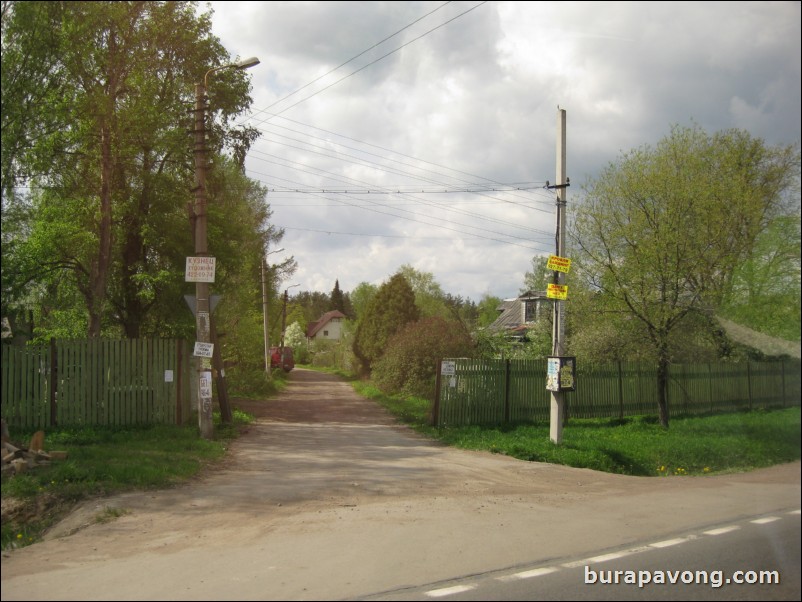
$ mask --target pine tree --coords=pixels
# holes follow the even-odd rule
[[[342,292],[339,287],[339,283],[336,279],[334,288],[331,293],[331,297],[330,304],[331,310],[337,310],[345,314],[345,306],[344,297]]]

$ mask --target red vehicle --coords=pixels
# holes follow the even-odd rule
[[[271,347],[270,350],[271,364],[271,368],[277,368],[279,367],[286,372],[290,372],[295,366],[292,347]]]

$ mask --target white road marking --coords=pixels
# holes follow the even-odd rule
[[[731,532],[740,529],[740,527],[736,525],[728,526],[710,530],[703,533],[706,535],[719,535]]]
[[[498,580],[503,581],[508,581],[512,580],[533,578],[553,573],[559,571],[559,567],[542,567],[535,569],[521,572],[510,575],[499,577]]]
[[[434,590],[426,592],[427,596],[435,598],[447,596],[465,592],[476,588],[477,587],[476,583],[471,585],[466,585],[456,586]]]

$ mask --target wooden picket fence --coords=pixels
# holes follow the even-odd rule
[[[439,369],[432,423],[439,426],[453,426],[545,421],[549,419],[551,398],[546,388],[547,360],[489,360],[449,359],[444,361],[454,366],[454,374],[441,375]],[[674,364],[670,366],[667,396],[669,413],[673,416],[745,409],[800,406],[800,361],[792,361],[736,364]],[[657,414],[657,365],[621,362],[599,365],[583,365],[580,361],[577,365],[576,391],[566,392],[564,396],[568,416],[580,418],[622,418],[626,416]]]
[[[42,429],[56,425],[68,426],[155,424],[182,424],[189,418],[191,401],[190,386],[190,352],[187,342],[173,339],[131,339],[119,340],[94,339],[90,340],[52,340],[49,346],[35,347],[19,347],[2,344],[2,416],[9,426],[30,429]]]

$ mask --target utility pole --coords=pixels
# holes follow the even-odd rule
[[[206,162],[205,129],[205,107],[206,85],[205,77],[203,83],[197,83],[195,87],[194,152],[195,174],[195,257],[208,257],[207,235]],[[199,361],[198,376],[199,423],[201,438],[213,439],[211,366],[207,358],[200,357]],[[196,339],[198,343],[211,343],[209,290],[209,282],[196,281]]]
[[[195,85],[194,128],[195,199],[194,209],[195,243],[195,263],[211,268],[211,273],[196,279],[196,347],[199,342],[203,348],[212,344],[211,337],[209,282],[214,282],[214,258],[208,257],[207,236],[206,157],[206,99],[207,79],[210,73],[223,69],[233,68],[238,70],[247,69],[260,63],[257,57],[253,57],[234,63],[212,68],[206,71],[203,80]],[[200,435],[206,439],[213,439],[212,384],[211,362],[209,357],[198,357],[198,390]]]
[[[271,376],[271,364],[268,321],[269,275],[270,277],[270,266],[268,260],[270,254],[284,251],[284,247],[273,251],[266,252],[262,260],[261,276],[262,280],[263,326],[264,348],[265,371],[269,379]]]
[[[262,258],[261,273],[263,316],[264,357],[266,373],[269,379],[271,375],[271,360],[269,350],[268,310],[268,297],[266,273],[268,268],[267,263],[267,254]]]
[[[558,108],[557,127],[556,176],[557,206],[556,251],[557,257],[565,257],[565,230],[567,189],[566,168],[566,110]],[[552,391],[550,407],[550,438],[554,443],[561,444],[564,416],[564,391]],[[556,298],[554,302],[553,327],[553,343],[552,356],[564,356],[565,318],[565,312],[564,301]],[[565,273],[560,271],[555,271],[554,284],[565,285]]]

